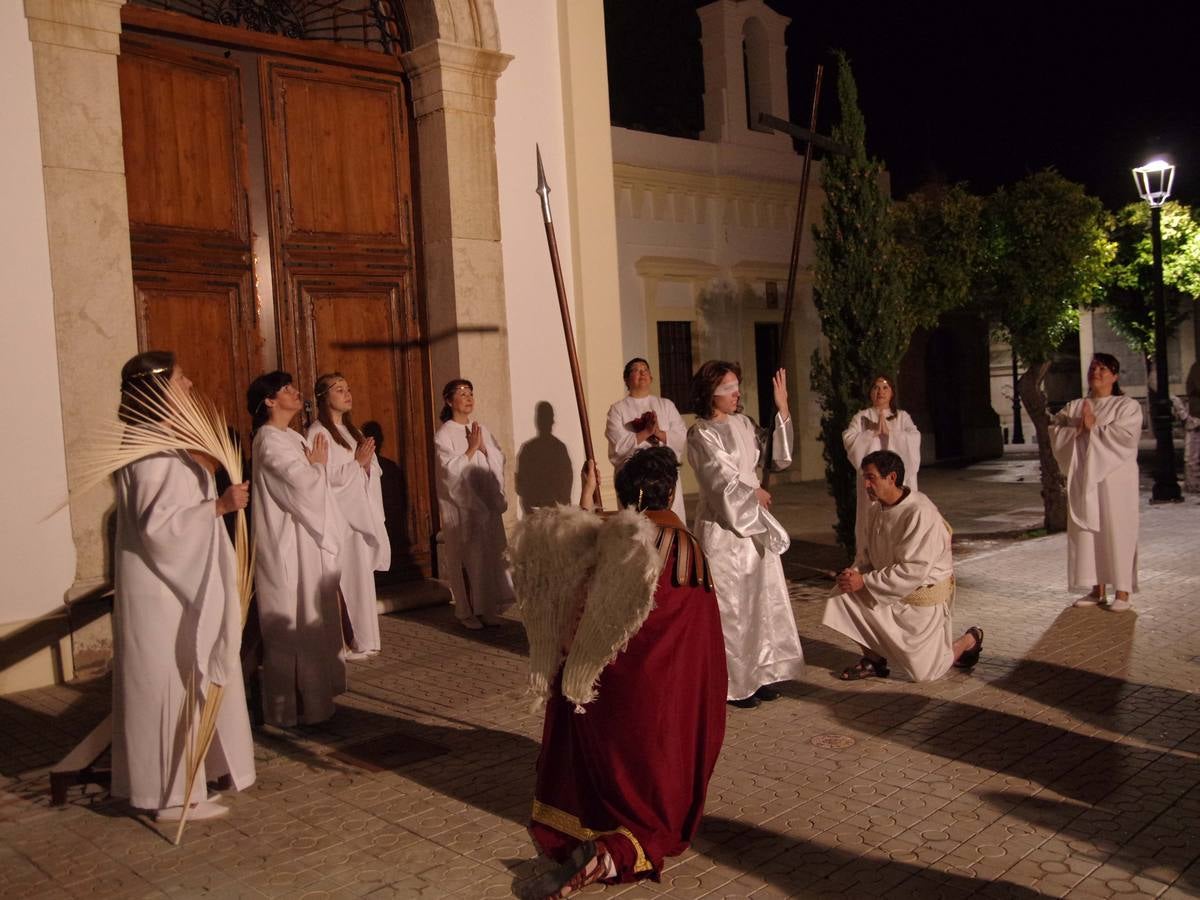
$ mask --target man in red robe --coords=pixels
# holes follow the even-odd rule
[[[526,897],[561,897],[595,881],[623,882],[660,877],[664,859],[686,850],[700,822],[707,788],[725,733],[727,672],[719,611],[700,546],[670,509],[678,465],[671,451],[657,448],[636,453],[617,478],[618,493],[626,509],[609,518],[564,508],[542,511],[522,523],[510,552],[530,645],[531,675],[535,691],[548,694],[530,831],[541,850],[561,865],[522,891]],[[594,467],[589,467],[581,507],[594,495]]]

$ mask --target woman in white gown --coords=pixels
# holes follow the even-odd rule
[[[754,423],[740,411],[740,367],[733,363],[710,361],[702,365],[693,378],[693,406],[698,419],[688,432],[688,458],[700,485],[695,530],[710,567],[721,614],[729,678],[728,699],[735,707],[750,708],[780,695],[769,685],[797,677],[803,671],[803,656],[780,557],[791,544],[785,528],[768,512],[771,500],[756,473],[765,446]],[[772,383],[777,410],[772,457],[776,470],[791,465],[792,433],[784,369],[777,371]]]
[[[443,389],[444,406],[440,415],[442,424],[434,436],[442,542],[438,568],[440,577],[450,584],[457,618],[467,629],[478,630],[487,625],[502,625],[506,621],[500,614],[515,599],[511,579],[504,557],[507,541],[502,517],[508,506],[504,489],[504,455],[486,427],[470,418],[475,406],[472,382],[454,378]]]
[[[666,446],[674,452],[677,460],[681,462],[686,452],[687,431],[676,407],[672,400],[649,393],[653,379],[647,360],[635,357],[626,364],[622,375],[629,394],[611,406],[608,412],[605,431],[610,462],[614,467],[614,478],[628,460],[639,450],[657,446]],[[682,483],[679,477],[671,509],[680,520],[686,522]]]
[[[157,810],[159,820],[178,820],[184,803],[188,730],[183,724],[190,682],[198,699],[210,684],[224,686],[224,700],[218,714],[215,738],[198,774],[193,798],[204,796],[204,782],[228,775],[235,789],[242,790],[255,781],[254,754],[239,657],[241,622],[235,552],[221,517],[248,505],[249,484],[233,485],[217,496],[211,459],[181,451],[156,453],[123,467],[117,474],[115,571],[112,792],[137,808]],[[170,352],[144,352],[123,367],[120,418],[130,423],[154,418],[138,395],[161,395],[166,380],[188,391],[192,386]],[[200,798],[188,815],[194,821],[228,813],[227,807]]]
[[[379,652],[381,647],[374,572],[390,568],[391,550],[386,528],[381,486],[382,469],[376,456],[374,440],[364,436],[352,420],[353,397],[349,385],[339,371],[320,375],[315,386],[318,416],[308,429],[307,437],[311,444],[318,435],[324,435],[329,445],[328,479],[346,526],[340,540],[339,566],[341,571],[340,589],[351,631],[346,637],[348,648],[346,659],[361,659]]]
[[[898,454],[904,463],[906,484],[913,491],[917,490],[917,476],[921,459],[921,435],[907,412],[897,409],[895,388],[887,377],[881,375],[873,379],[869,392],[871,406],[856,413],[842,435],[845,451],[856,473],[860,472],[863,459],[871,453],[881,450],[889,450]],[[862,479],[856,477],[857,487],[856,530],[856,545],[864,541],[863,529],[870,500],[866,493]]]
[[[333,697],[345,690],[345,666],[342,656],[343,638],[338,600],[340,540],[346,527],[329,484],[327,470],[329,450],[327,437],[318,433],[310,446],[290,425],[304,405],[289,373],[275,371],[256,378],[247,391],[247,404],[256,431],[253,443],[253,524],[256,541],[255,582],[259,618],[263,641],[263,701],[265,722],[280,727],[321,723],[335,712]]]
[[[1144,416],[1139,402],[1123,394],[1119,385],[1119,360],[1108,354],[1096,353],[1088,369],[1089,396],[1071,402],[1050,421],[1050,433],[1055,457],[1067,480],[1068,512],[1068,578],[1070,590],[1090,589],[1089,593],[1075,601],[1074,606],[1094,606],[1106,603],[1106,585],[1113,585],[1116,597],[1107,608],[1114,611],[1131,610],[1130,594],[1137,589],[1137,554],[1139,515],[1137,452]]]

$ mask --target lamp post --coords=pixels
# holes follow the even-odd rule
[[[1156,459],[1151,502],[1182,502],[1182,496],[1177,480],[1169,392],[1165,300],[1164,296],[1161,235],[1161,208],[1170,195],[1175,170],[1174,166],[1162,160],[1155,160],[1132,170],[1139,195],[1149,204],[1151,215],[1151,233],[1154,276],[1154,308],[1156,388],[1152,395],[1151,418],[1156,440]]]

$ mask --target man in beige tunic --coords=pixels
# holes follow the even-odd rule
[[[953,637],[951,607],[955,593],[949,528],[932,501],[920,492],[904,487],[904,463],[898,454],[883,449],[869,454],[862,460],[862,476],[869,499],[864,531],[853,566],[837,574],[837,586],[843,593],[828,599],[822,623],[859,643],[863,654],[858,664],[841,672],[843,681],[888,676],[893,665],[914,681],[932,681],[942,676],[953,666],[972,668],[981,654],[983,633],[979,627],[972,627],[955,641]]]

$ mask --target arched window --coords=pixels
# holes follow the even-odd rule
[[[758,19],[752,17],[745,20],[742,33],[743,69],[747,127],[752,130],[770,132],[769,128],[759,125],[758,120],[759,113],[772,111],[768,40],[766,29]]]
[[[394,55],[411,48],[409,31],[400,0],[130,0],[134,5],[180,13],[217,24],[304,40],[324,40]]]

